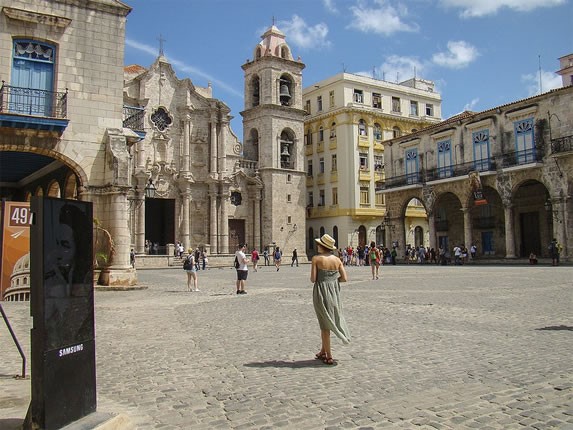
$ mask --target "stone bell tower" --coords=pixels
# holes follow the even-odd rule
[[[306,191],[304,157],[304,118],[306,114],[302,106],[302,71],[305,66],[300,60],[293,60],[291,51],[285,40],[285,35],[273,24],[261,37],[261,42],[255,47],[252,60],[248,60],[242,67],[244,71],[245,107],[241,114],[243,118],[243,154],[246,159],[256,161],[260,178],[263,183],[261,207],[261,244],[254,244],[264,249],[267,245],[271,253],[276,245],[283,250],[283,254],[287,259],[296,247],[300,259],[305,261],[305,201]]]

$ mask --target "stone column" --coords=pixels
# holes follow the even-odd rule
[[[472,231],[471,212],[471,208],[466,207],[462,207],[461,209],[463,213],[464,225],[464,245],[468,250],[471,245],[472,241]],[[468,252],[468,257],[471,259],[471,253]]]
[[[504,204],[505,229],[506,254],[505,258],[516,258],[515,251],[514,224],[513,215],[513,204]]]
[[[135,233],[135,252],[138,254],[145,254],[145,199],[142,192],[139,190],[137,190],[134,202],[135,206],[135,221],[133,226]]]
[[[210,211],[209,215],[210,231],[210,237],[211,253],[215,254],[219,253],[218,243],[217,238],[217,194],[215,188],[215,184],[210,184],[209,196],[210,202]]]
[[[260,224],[261,216],[261,191],[258,187],[255,192],[254,205],[253,227],[254,233],[254,240],[253,244],[259,248],[261,251],[263,246],[261,239],[261,222]]]
[[[191,128],[190,119],[189,115],[186,115],[184,121],[184,138],[182,152],[182,158],[180,168],[182,172],[190,172],[190,140]]]
[[[191,196],[189,190],[186,190],[181,194],[182,198],[181,206],[183,224],[182,222],[181,241],[186,251],[191,246],[190,239],[190,210]]]
[[[436,242],[435,220],[435,216],[432,212],[428,212],[428,217],[429,239],[429,244],[430,248],[434,248],[437,252],[438,248]]]
[[[211,160],[210,167],[210,173],[214,175],[217,173],[218,163],[217,139],[216,126],[216,118],[212,116],[210,126],[210,156]]]
[[[229,253],[229,244],[228,240],[229,238],[228,215],[228,204],[229,200],[228,185],[224,184],[221,184],[220,205],[220,210],[221,216],[219,222],[219,231],[222,233],[219,235],[220,245],[220,253],[226,254]]]
[[[225,148],[226,144],[226,131],[228,126],[228,122],[221,121],[220,125],[219,136],[219,164],[218,169],[219,175],[219,179],[223,179],[225,175],[226,165],[226,152]]]

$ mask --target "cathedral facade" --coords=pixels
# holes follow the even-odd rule
[[[138,127],[141,139],[131,149],[131,172],[133,187],[128,198],[131,242],[136,253],[172,254],[172,245],[180,241],[185,248],[200,248],[212,255],[234,253],[238,244],[247,242],[249,249],[304,248],[304,210],[300,203],[303,198],[304,161],[300,138],[303,132],[304,114],[302,107],[302,63],[293,59],[284,35],[272,25],[255,47],[252,60],[243,65],[245,76],[245,109],[243,115],[245,143],[241,143],[230,127],[230,110],[226,104],[212,97],[212,87],[197,87],[188,79],[179,80],[168,60],[161,54],[148,69],[133,64],[124,69],[124,106],[129,118],[139,118]]]

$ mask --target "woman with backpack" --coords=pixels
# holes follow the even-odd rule
[[[377,280],[379,275],[380,257],[380,252],[373,240],[370,244],[368,257],[370,261],[371,270],[372,274],[372,279]]]
[[[279,247],[276,247],[274,254],[274,261],[277,273],[279,271],[281,263],[282,253]]]
[[[201,290],[198,289],[198,280],[196,263],[194,253],[192,249],[188,249],[188,254],[183,263],[183,268],[187,274],[187,287],[189,292],[193,291],[197,292]]]

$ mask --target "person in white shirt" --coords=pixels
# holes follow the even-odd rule
[[[240,244],[238,249],[235,254],[238,265],[236,268],[237,275],[236,288],[236,294],[246,294],[245,287],[246,282],[248,275],[248,266],[249,260],[245,255],[247,244]]]

